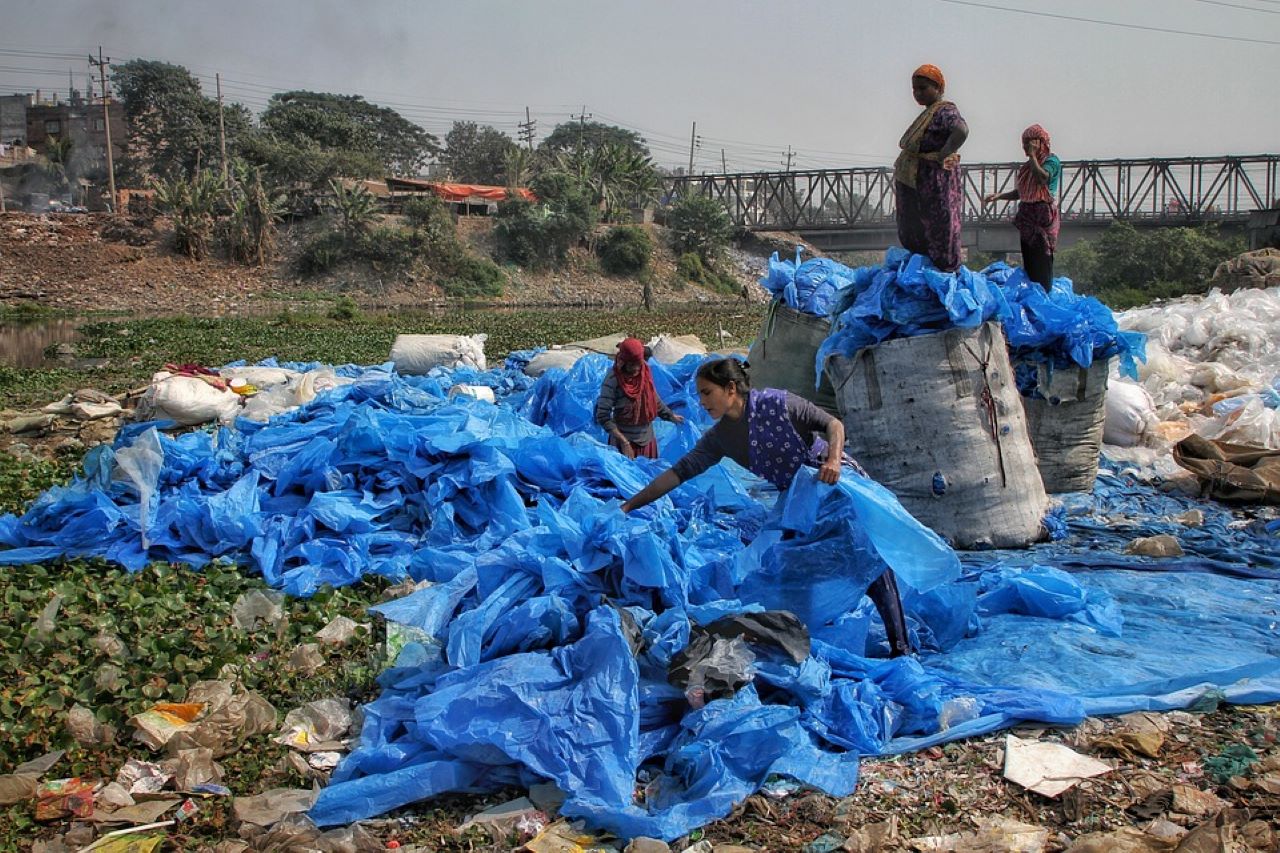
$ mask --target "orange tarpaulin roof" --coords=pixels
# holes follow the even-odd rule
[[[514,193],[527,200],[536,201],[536,197],[532,191],[526,188],[510,188],[497,186],[430,181],[400,178],[386,178],[387,186],[393,190],[411,189],[432,191],[447,201],[454,202],[463,202],[469,199],[478,198],[494,201],[501,201],[506,199],[510,193]]]

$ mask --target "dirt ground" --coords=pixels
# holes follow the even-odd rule
[[[150,315],[226,316],[244,312],[262,313],[347,295],[363,308],[443,307],[447,301],[428,273],[416,270],[395,274],[347,265],[325,275],[309,279],[298,276],[292,267],[304,241],[322,225],[314,220],[281,227],[277,257],[263,268],[246,267],[216,258],[196,262],[171,251],[166,220],[113,218],[103,214],[35,215],[11,212],[0,216],[0,307],[29,303],[64,312],[144,312]],[[636,279],[608,276],[588,250],[575,249],[564,269],[536,272],[506,265],[511,282],[504,295],[491,303],[500,306],[639,306],[642,292]],[[658,305],[732,301],[732,298],[681,281],[660,229],[655,229],[655,253],[652,265],[654,297]],[[727,271],[749,290],[753,301],[764,301],[764,291],[755,283],[765,269],[769,242],[753,241],[751,249],[734,249]],[[477,217],[459,221],[459,235],[482,254],[492,254],[492,219]]]

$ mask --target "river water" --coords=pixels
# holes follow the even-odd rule
[[[0,365],[9,367],[30,368],[49,366],[59,361],[51,348],[58,344],[73,342],[78,338],[77,327],[86,321],[82,318],[61,317],[52,319],[41,319],[26,321],[0,320]],[[47,358],[46,350],[51,354]]]

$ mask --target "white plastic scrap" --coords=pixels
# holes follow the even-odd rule
[[[1068,747],[1058,743],[1023,740],[1011,734],[1006,736],[1005,751],[1004,777],[1019,785],[1047,797],[1055,797],[1074,786],[1082,780],[1110,772],[1113,768],[1102,762],[1076,752]]]

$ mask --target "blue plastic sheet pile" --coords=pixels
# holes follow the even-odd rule
[[[1135,358],[1145,360],[1145,338],[1139,333],[1120,331],[1110,309],[1093,297],[1076,295],[1068,278],[1058,278],[1049,292],[1027,278],[1024,272],[999,262],[978,273],[963,266],[951,273],[939,271],[926,256],[914,255],[899,247],[888,250],[883,265],[863,267],[852,272],[852,283],[840,293],[833,310],[833,329],[815,357],[819,375],[829,355],[853,356],[858,350],[892,339],[927,334],[951,328],[974,328],[991,319],[1001,322],[1014,361],[1028,364],[1028,370],[1019,372],[1023,392],[1031,391],[1027,379],[1034,379],[1036,363],[1058,368],[1076,365],[1087,368],[1096,359],[1118,356],[1123,374],[1137,379]]]
[[[1066,513],[1073,537],[1026,552],[966,565],[876,483],[850,473],[830,487],[805,470],[782,496],[727,462],[629,517],[617,512],[617,497],[634,493],[665,465],[659,460],[628,460],[604,445],[589,412],[609,359],[585,357],[570,371],[550,371],[534,384],[510,366],[485,373],[438,371],[424,378],[402,378],[385,367],[341,369],[353,381],[269,422],[170,437],[143,423],[123,431],[115,446],[88,453],[82,478],[44,494],[22,517],[0,518],[0,564],[100,555],[136,569],[153,559],[200,565],[220,557],[255,567],[271,585],[303,596],[371,574],[421,583],[417,592],[373,608],[411,637],[379,680],[384,692],[365,708],[362,736],[309,813],[323,826],[351,822],[440,794],[553,781],[568,794],[562,813],[619,835],[675,838],[723,815],[776,774],[843,796],[856,785],[859,755],[906,751],[1031,720],[1071,725],[1090,712],[1185,706],[1212,688],[1235,702],[1280,700],[1279,580],[1209,572],[1201,551],[1159,574],[1108,564],[1095,545],[1072,546],[1114,513],[1157,524],[1173,505],[1127,481]],[[699,707],[668,675],[698,627],[750,613],[794,613],[808,633],[808,656],[786,655],[749,641],[735,652],[750,668],[740,690]],[[864,591],[888,564],[897,572],[917,657],[884,659],[884,630]],[[707,419],[692,403],[694,360],[654,372],[664,399],[691,418],[687,428],[663,423],[660,438],[674,454]],[[1275,554],[1275,531],[1244,531],[1209,518],[1218,545]],[[446,399],[454,382],[493,386],[498,404]]]
[[[777,251],[771,256],[766,276],[760,280],[760,284],[773,294],[774,299],[797,311],[822,317],[830,316],[841,291],[853,283],[855,271],[846,266],[826,258],[817,258],[802,262],[800,257],[802,249],[797,247],[795,261],[780,260]]]

